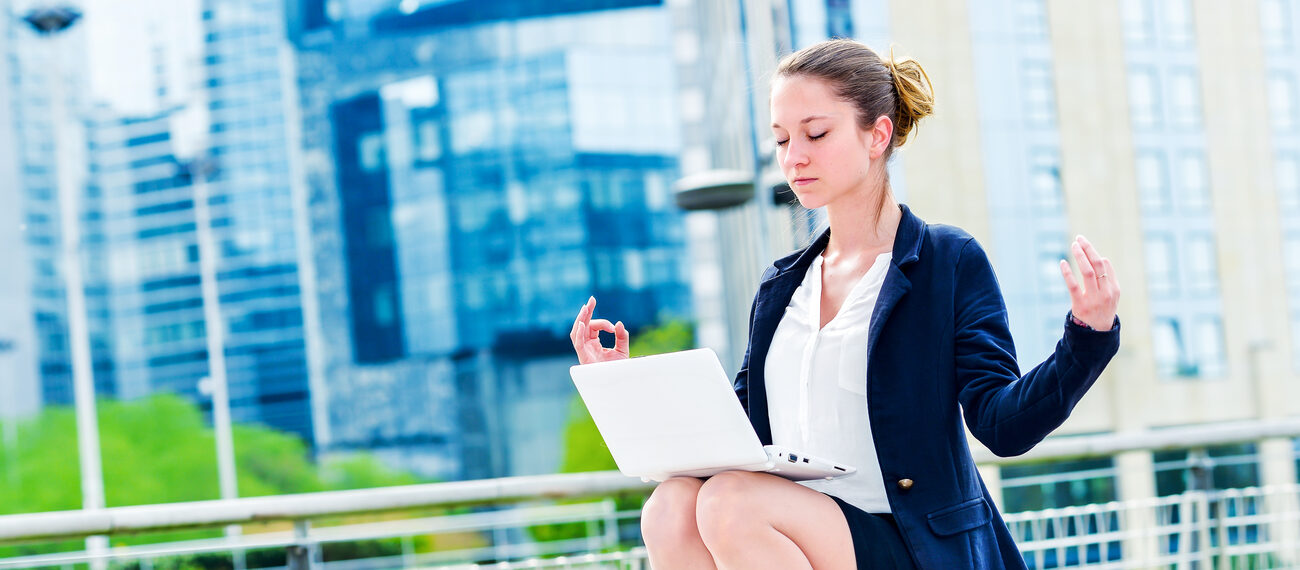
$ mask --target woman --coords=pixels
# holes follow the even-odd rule
[[[853,40],[831,40],[794,53],[780,62],[771,91],[772,130],[782,171],[804,208],[824,208],[831,227],[807,248],[779,260],[766,270],[754,302],[748,350],[734,388],[764,444],[786,445],[858,467],[857,474],[836,480],[796,483],[763,473],[726,472],[704,480],[681,477],[660,484],[645,505],[641,525],[654,568],[819,568],[1024,568],[1024,562],[978,475],[960,421],[995,454],[1021,455],[1061,424],[1118,349],[1118,285],[1112,265],[1081,235],[1071,245],[1080,276],[1062,259],[1059,269],[1072,299],[1055,352],[1023,377],[1019,373],[1001,293],[984,250],[968,233],[953,227],[925,223],[893,197],[884,165],[934,103],[927,77],[917,61],[885,59]],[[622,324],[593,318],[594,297],[580,310],[571,335],[582,363],[627,358],[628,334]],[[615,333],[615,349],[600,346],[601,330]]]

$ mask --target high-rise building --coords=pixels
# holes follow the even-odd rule
[[[575,394],[566,367],[576,362],[568,336],[574,317],[589,295],[598,297],[597,314],[621,320],[634,332],[669,318],[690,316],[681,223],[669,192],[677,171],[678,143],[667,11],[657,1],[595,0],[557,4],[519,1],[415,3],[343,2],[329,15],[317,2],[301,3],[292,34],[297,38],[306,176],[309,186],[318,280],[330,422],[328,449],[366,448],[394,461],[446,479],[554,472],[562,457],[562,439]]]
[[[217,250],[216,271],[225,339],[225,353],[233,420],[259,422],[300,435],[309,442],[314,441],[313,422],[300,278],[300,255],[294,204],[298,150],[292,49],[287,42],[284,3],[277,0],[204,1],[201,18],[205,38],[203,58],[209,127],[204,147],[215,168],[209,184],[213,237]]]
[[[162,390],[200,401],[199,380],[208,374],[206,334],[201,294],[192,180],[177,156],[173,123],[181,116],[177,108],[154,116],[122,118],[103,108],[89,130],[90,165],[105,203],[106,251],[110,267],[108,283],[114,344],[113,359],[118,372],[119,397],[131,400]]]
[[[86,102],[84,72],[85,32],[76,26],[54,36],[41,36],[19,17],[4,18],[0,48],[6,70],[0,95],[0,166],[9,182],[0,193],[0,206],[4,211],[0,232],[0,260],[11,272],[3,285],[5,302],[0,317],[6,324],[0,344],[0,368],[5,369],[4,396],[13,402],[0,407],[0,415],[32,413],[40,404],[70,404],[73,400],[69,310],[62,253],[64,240],[60,206],[60,185],[76,194],[81,248],[80,260],[96,392],[110,397],[115,391],[108,333],[103,258],[95,253],[102,244],[101,202],[97,189],[87,182],[83,114]],[[8,13],[21,8],[6,2],[0,5]]]

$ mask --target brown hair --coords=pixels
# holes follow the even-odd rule
[[[927,74],[918,62],[908,57],[898,59],[894,57],[892,47],[889,60],[884,60],[874,51],[862,43],[847,39],[832,39],[807,47],[783,58],[773,77],[780,78],[800,76],[820,79],[829,83],[839,97],[853,104],[857,110],[859,128],[870,130],[879,116],[889,116],[894,126],[893,139],[885,154],[886,158],[907,140],[921,118],[933,114],[934,104],[933,89]]]

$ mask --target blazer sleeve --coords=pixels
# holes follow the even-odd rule
[[[1014,456],[1026,452],[1062,424],[1117,351],[1120,339],[1118,318],[1110,331],[1095,331],[1066,322],[1063,336],[1050,356],[1023,376],[1019,374],[1004,301],[991,265],[982,247],[972,238],[962,247],[955,270],[954,317],[955,364],[958,395],[967,424],[973,435],[999,456]]]
[[[750,357],[753,341],[754,318],[762,290],[761,283],[768,280],[778,272],[774,266],[769,266],[760,277],[760,290],[756,294],[751,306],[751,311],[749,319],[749,332],[747,336],[747,347],[739,370],[733,382],[733,388],[746,414],[749,415],[748,400]]]

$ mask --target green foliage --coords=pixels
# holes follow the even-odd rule
[[[632,341],[629,352],[632,357],[637,357],[693,349],[695,345],[695,335],[694,324],[684,320],[671,320],[661,325],[646,329],[640,332]]]
[[[100,401],[97,406],[106,504],[110,507],[218,499],[219,492],[214,435],[196,406],[174,395],[161,394],[135,401]],[[8,438],[0,432],[0,514],[30,513],[81,508],[81,493],[74,411],[64,407],[47,407],[38,415],[17,425],[16,437]],[[306,445],[297,437],[257,425],[235,425],[232,430],[236,460],[239,496],[246,497],[420,483],[413,475],[390,472],[369,456],[359,455],[327,462],[320,469],[311,462]],[[172,533],[142,537],[114,537],[113,544],[132,544],[219,536],[219,530]],[[80,540],[66,543],[0,548],[1,557],[80,548]]]
[[[580,397],[575,395],[571,405],[570,420],[566,427],[564,437],[564,455],[561,465],[561,471],[566,473],[613,470],[617,467],[589,412]],[[638,357],[690,349],[695,346],[695,332],[693,323],[680,320],[671,320],[658,326],[645,329],[633,335],[629,350],[631,357]],[[585,523],[564,524],[539,526],[530,529],[534,538],[540,541],[559,540],[586,536]],[[644,501],[645,495],[637,493],[615,496],[618,509],[638,508]]]

